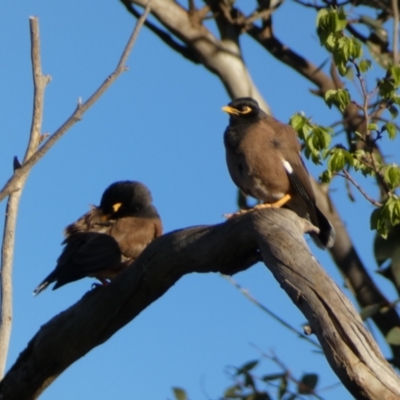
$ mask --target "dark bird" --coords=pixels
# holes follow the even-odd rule
[[[35,296],[45,289],[52,281],[57,283],[53,286],[54,290],[65,284],[87,277],[95,277],[105,284],[117,275],[128,265],[136,259],[148,244],[156,238],[162,235],[162,224],[156,208],[152,205],[151,193],[143,183],[132,181],[115,182],[104,191],[99,206],[92,206],[91,210],[65,229],[65,248],[58,259],[56,267],[33,292]]]
[[[239,98],[230,103],[222,109],[230,115],[230,122],[224,134],[224,140],[228,170],[233,181],[244,194],[249,195],[263,202],[254,208],[275,207],[286,207],[297,213],[300,217],[308,219],[311,223],[319,229],[319,233],[310,233],[316,244],[321,248],[332,247],[336,235],[332,226],[317,206],[309,175],[300,154],[300,147],[295,130],[291,127],[266,114],[253,98]]]

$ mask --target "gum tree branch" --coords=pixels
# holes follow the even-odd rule
[[[30,170],[28,169],[19,175],[18,182],[20,190],[12,192],[8,199],[5,218],[1,257],[1,312],[0,335],[0,377],[4,376],[5,367],[7,358],[12,326],[12,272],[15,238],[16,224],[20,199],[22,191],[29,174]],[[34,90],[33,113],[29,139],[24,159],[24,161],[28,160],[37,149],[41,139],[41,129],[42,123],[44,94],[46,86],[50,82],[50,77],[42,75],[40,52],[40,46],[39,25],[38,18],[34,17],[30,17],[31,56]]]
[[[220,41],[202,25],[202,18],[196,18],[196,10],[191,12],[172,0],[153,0],[152,14],[166,30],[181,41],[197,55],[199,61],[211,72],[219,77],[231,98],[249,96],[256,98],[262,108],[266,104],[255,88],[240,52],[239,42],[235,35],[238,30],[247,33],[272,55],[317,86],[313,92],[322,98],[327,90],[343,88],[343,84],[338,76],[334,65],[332,64],[329,77],[323,72],[322,67],[318,67],[285,45],[273,34],[271,13],[262,13],[261,26],[247,23],[243,13],[233,7],[226,9],[226,2],[215,0],[206,0],[212,7],[221,37]],[[344,224],[333,205],[328,193],[317,188],[320,203],[325,203],[329,211],[329,217],[337,233],[341,237],[330,251],[333,258],[349,286],[357,288],[355,295],[357,302],[363,307],[376,303],[378,299],[385,304],[389,302],[382,294],[371,278],[356,251]],[[343,113],[343,122],[350,147],[365,148],[368,144],[358,141],[354,146],[352,134],[355,130],[362,132],[365,128],[364,119],[359,114],[357,106],[350,103]],[[384,336],[389,332],[388,327],[400,326],[400,318],[396,310],[391,310],[391,315],[381,314],[372,318]],[[400,367],[400,346],[391,346],[394,364]],[[132,0],[134,4],[143,5],[144,0]],[[380,153],[379,148],[374,144],[374,152]]]
[[[231,219],[219,225],[189,228],[166,234],[150,244],[136,261],[109,285],[87,293],[80,301],[45,324],[32,339],[0,384],[0,400],[34,399],[69,366],[96,346],[104,342],[162,295],[184,275],[188,273],[219,272],[230,275],[249,267],[261,258],[271,271],[274,277],[307,319],[312,333],[316,335],[333,370],[352,395],[358,399],[383,398],[387,400],[400,398],[400,381],[385,359],[351,303],[319,264],[309,250],[303,236],[303,231],[313,229],[308,222],[299,218],[293,212],[283,209],[265,209]]]
[[[399,52],[398,48],[399,38],[399,8],[397,0],[393,0],[391,1],[393,16],[393,41],[392,45],[393,53],[393,64],[396,65],[399,63],[399,55],[398,57]]]
[[[253,97],[258,101],[263,109],[269,110],[269,108],[253,81],[243,59],[238,43],[230,38],[225,38],[217,39],[202,23],[204,16],[203,9],[191,11],[187,10],[173,0],[153,0],[151,13],[163,26],[189,49],[195,55],[197,60],[212,73],[218,76],[231,98],[244,97]],[[144,6],[146,0],[132,0],[131,2],[142,7]]]
[[[51,148],[75,123],[81,120],[84,114],[104,93],[115,81],[121,74],[127,70],[126,63],[127,60],[141,28],[150,10],[152,0],[144,1],[145,10],[142,16],[139,18],[124,50],[116,68],[99,87],[88,100],[83,103],[79,102],[75,110],[72,114],[57,131],[50,135],[46,142],[25,160],[21,167],[17,169],[5,185],[0,192],[0,201],[12,193],[21,189],[20,184],[20,177],[29,171]]]
[[[354,296],[361,308],[374,305],[385,305],[390,303],[377,286],[364,265],[356,249],[353,244],[345,225],[341,219],[334,205],[327,194],[320,185],[313,181],[313,186],[317,201],[318,206],[334,226],[336,233],[336,238],[334,248],[330,250],[333,260],[345,278],[346,286]],[[400,318],[396,308],[390,308],[384,313],[377,312],[371,318],[385,338],[391,329],[400,326]],[[390,345],[393,357],[391,361],[396,367],[400,368],[400,346]]]
[[[382,203],[379,202],[374,199],[367,194],[364,190],[355,180],[348,172],[347,170],[343,169],[341,174],[336,174],[343,177],[353,184],[364,197],[367,200],[373,205],[377,207],[381,207]]]

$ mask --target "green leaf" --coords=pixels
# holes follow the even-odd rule
[[[360,71],[363,73],[367,72],[372,66],[372,62],[369,60],[368,60],[365,59],[360,61],[358,66],[359,66]]]
[[[186,392],[182,388],[174,387],[172,389],[174,393],[175,397],[176,400],[188,400],[188,398]]]
[[[351,154],[347,151],[343,149],[339,148],[333,148],[330,153],[330,157],[328,161],[328,168],[330,172],[338,172],[342,170],[345,166],[345,165],[353,162],[353,159]]]
[[[313,373],[308,373],[310,374],[304,374],[301,379],[298,386],[298,390],[297,388],[299,394],[312,394],[317,385],[318,381],[318,375]]]
[[[397,326],[393,328],[387,333],[386,338],[385,338],[388,344],[398,346],[400,345],[400,327],[397,327]]]
[[[301,130],[306,121],[304,120],[306,120],[304,116],[297,113],[293,115],[292,115],[290,119],[289,124],[297,131]]]
[[[390,113],[392,118],[396,118],[398,116],[399,112],[396,106],[392,105],[391,104],[388,108],[388,109]]]
[[[259,361],[258,360],[255,360],[248,362],[238,369],[237,370],[236,375],[240,375],[241,374],[246,373],[253,369],[258,365]]]
[[[331,89],[329,90],[327,90],[324,95],[324,99],[327,105],[331,108],[331,106],[335,104],[335,98],[337,94],[337,90]]]
[[[379,129],[378,125],[375,123],[369,123],[367,129],[370,131],[378,131]]]
[[[326,170],[319,176],[319,180],[323,183],[330,183],[331,180],[333,175],[331,171],[327,170]]]
[[[254,389],[254,390],[256,389],[255,385],[254,380],[250,373],[246,372],[244,373],[245,381],[244,383],[246,387],[250,387]]]
[[[279,386],[278,397],[280,399],[282,399],[285,394],[286,393],[288,384],[286,376],[284,376],[281,381]]]
[[[226,389],[224,393],[224,398],[240,398],[241,396],[241,391],[239,386],[235,385]]]
[[[386,167],[386,169],[384,173],[384,177],[385,181],[392,190],[397,188],[400,184],[400,168],[399,166],[395,164],[391,164]]]
[[[370,221],[370,225],[372,230],[376,230],[384,239],[386,239],[388,234],[388,226],[386,222],[386,219],[383,212],[384,208],[384,206],[383,206],[374,210],[371,214]]]
[[[343,112],[348,104],[350,103],[350,97],[349,93],[346,89],[342,89],[334,90],[331,89],[326,92],[324,96],[324,99],[327,105],[330,107],[333,105],[335,105]]]
[[[280,379],[286,376],[286,374],[284,373],[275,373],[277,374],[272,374],[264,375],[261,379],[266,382],[273,380]]]
[[[400,65],[396,65],[389,68],[390,74],[394,81],[394,84],[396,88],[400,86]]]
[[[385,126],[384,128],[387,130],[389,138],[392,140],[396,138],[397,133],[397,129],[395,124],[392,122],[388,122]]]
[[[371,317],[375,315],[380,311],[381,307],[381,305],[379,304],[373,304],[365,307],[360,311],[360,316],[363,321],[364,321]]]

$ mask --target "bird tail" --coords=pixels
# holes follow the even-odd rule
[[[319,208],[315,206],[316,216],[317,214],[318,223],[320,231],[319,233],[311,233],[311,236],[315,244],[322,249],[326,248],[330,248],[334,245],[336,233],[333,227],[329,221],[325,216],[319,209]]]
[[[49,286],[49,284],[50,284],[56,280],[56,278],[52,271],[52,273],[47,276],[38,286],[34,289],[33,294],[35,296],[39,294]]]

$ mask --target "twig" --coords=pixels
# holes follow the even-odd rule
[[[267,308],[257,300],[245,289],[230,276],[225,275],[221,274],[224,278],[240,291],[245,297],[278,322],[291,331],[295,333],[303,339],[307,340],[311,344],[321,349],[321,346],[316,342],[306,335],[289,324],[273,312]]]
[[[383,204],[379,202],[370,197],[362,188],[351,176],[344,168],[343,171],[342,169],[343,174],[338,173],[337,175],[345,178],[351,182],[360,192],[370,203],[377,207],[381,207],[382,205]]]
[[[269,359],[279,366],[285,373],[285,374],[292,382],[296,384],[298,388],[302,385],[304,385],[304,384],[295,378],[293,376],[291,372],[286,366],[276,355],[273,351],[271,351],[272,355],[267,354],[261,349],[256,345],[253,343],[249,343],[258,350],[264,358]],[[310,388],[308,388],[310,391],[309,395],[313,395],[315,397],[320,400],[322,400],[322,397],[315,393],[314,389]],[[304,397],[300,397],[297,393],[298,398],[302,399]]]
[[[25,162],[23,164],[7,182],[0,192],[0,201],[13,192],[20,189],[18,178],[31,169],[70,128],[77,122],[82,119],[83,114],[90,108],[126,69],[125,65],[126,61],[135,42],[138,34],[146,18],[150,11],[151,0],[149,0],[144,11],[143,15],[139,18],[124,50],[116,68],[87,101],[82,103],[78,102],[76,109],[73,113],[56,132],[54,132],[44,144]]]
[[[393,51],[393,64],[396,65],[399,63],[398,50],[399,25],[399,9],[397,0],[392,0],[391,3],[392,3],[393,19],[393,43],[392,47]]]
[[[1,258],[1,313],[0,336],[0,379],[4,376],[12,325],[12,272],[16,223],[19,203],[23,188],[29,173],[30,169],[26,169],[22,174],[18,174],[18,183],[19,189],[10,194],[7,205],[4,228]],[[28,160],[32,154],[36,151],[39,146],[43,112],[43,103],[45,87],[50,80],[50,76],[43,76],[41,68],[39,25],[37,17],[30,17],[31,55],[33,79],[34,83],[34,100],[32,121],[29,139],[24,159],[24,161]],[[19,167],[14,171],[20,171],[23,167]],[[14,158],[14,168],[16,164]]]
[[[152,32],[157,36],[166,44],[174,50],[188,60],[196,64],[200,63],[198,56],[187,46],[181,44],[177,41],[169,34],[165,31],[161,29],[151,22],[149,21],[145,21],[145,26]],[[136,18],[140,18],[140,14],[134,7],[130,0],[120,0],[122,4],[126,7],[127,11],[131,14]]]

